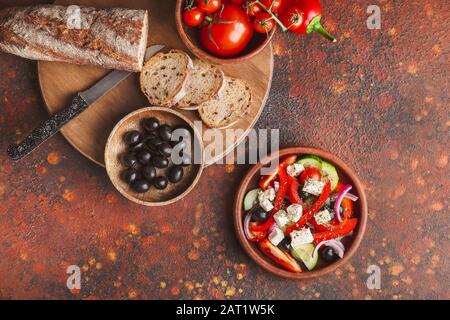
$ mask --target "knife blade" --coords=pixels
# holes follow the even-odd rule
[[[8,147],[7,154],[13,160],[18,160],[22,159],[29,154],[44,142],[58,132],[66,124],[78,116],[96,101],[105,95],[125,79],[133,73],[130,72],[115,70],[108,74],[87,90],[77,93],[73,98],[70,105],[64,109],[54,114],[48,119],[32,131],[24,140],[17,144],[13,144]],[[145,61],[166,47],[164,45],[154,45],[147,48],[145,55]]]

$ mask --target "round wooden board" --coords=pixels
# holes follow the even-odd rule
[[[104,166],[104,150],[109,134],[117,122],[129,113],[137,109],[148,106],[148,102],[140,90],[137,73],[124,81],[102,98],[89,107],[86,111],[66,125],[61,131],[64,136],[77,150],[97,164]],[[221,159],[235,148],[246,136],[258,119],[266,102],[271,85],[273,70],[273,56],[271,44],[262,53],[247,62],[240,64],[220,66],[227,75],[240,78],[247,81],[252,90],[253,100],[249,112],[238,122],[230,128],[235,129],[234,139],[225,138],[224,130],[220,130],[212,136],[208,133],[208,141],[205,141],[205,131],[207,127],[203,125],[202,132],[204,138],[205,156],[205,165],[210,165]],[[48,62],[39,62],[38,67],[39,79],[43,98],[50,113],[54,113],[66,107],[69,103],[74,94],[90,87],[110,71],[92,66],[80,66],[66,63]],[[73,4],[102,8],[117,7],[123,7],[137,9],[147,9],[149,13],[149,31],[148,46],[156,44],[165,44],[167,49],[176,48],[188,51],[179,37],[175,22],[175,0],[57,0],[56,4],[68,5]],[[182,113],[192,121],[200,121],[197,111],[182,111]]]

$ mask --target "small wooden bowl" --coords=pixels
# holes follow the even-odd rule
[[[133,112],[129,114],[119,121],[112,131],[107,142],[105,152],[105,162],[107,173],[116,189],[124,196],[135,203],[148,206],[161,206],[173,203],[179,200],[185,196],[194,188],[198,181],[204,168],[203,147],[201,138],[195,126],[184,116],[178,112],[168,108],[160,107],[146,107]],[[178,126],[184,126],[190,128],[194,133],[191,153],[194,163],[187,167],[183,167],[184,175],[181,181],[175,184],[169,182],[168,187],[164,190],[159,190],[152,186],[148,192],[140,194],[133,191],[128,184],[121,179],[121,172],[126,169],[120,162],[119,156],[126,151],[126,146],[123,140],[125,133],[132,130],[136,130],[143,132],[141,125],[142,120],[150,117],[155,117],[159,120],[161,124],[166,124],[173,127]],[[200,159],[194,159],[194,142],[198,151]],[[168,169],[157,169],[157,175],[163,175]]]
[[[360,181],[352,169],[351,169],[339,158],[325,151],[313,148],[296,147],[282,149],[277,153],[270,155],[268,158],[253,166],[245,176],[238,189],[234,205],[234,224],[236,233],[239,241],[246,252],[258,265],[275,275],[294,280],[302,280],[320,277],[334,271],[335,270],[346,263],[356,252],[363,238],[366,228],[368,213],[366,196]],[[352,237],[346,238],[347,242],[344,243],[346,250],[344,257],[331,264],[325,265],[320,265],[320,259],[319,263],[313,271],[304,271],[301,273],[293,273],[286,270],[276,264],[269,258],[260,251],[256,244],[247,240],[243,230],[243,221],[245,214],[243,207],[243,201],[246,194],[251,189],[256,188],[260,177],[260,170],[264,165],[269,163],[273,159],[294,154],[298,155],[305,154],[310,154],[318,156],[334,165],[338,172],[341,181],[345,183],[350,183],[353,187],[351,192],[359,197],[358,201],[354,203],[354,212],[359,221]]]
[[[186,0],[177,0],[175,15],[176,17],[176,26],[183,43],[187,46],[189,50],[199,58],[207,61],[213,64],[231,64],[243,62],[252,58],[260,53],[271,41],[276,31],[276,26],[268,35],[260,34],[255,32],[253,37],[246,49],[236,56],[227,58],[216,56],[203,50],[199,38],[199,29],[190,27],[184,24],[182,20],[182,14]]]

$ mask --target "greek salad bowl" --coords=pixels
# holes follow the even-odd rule
[[[332,272],[347,262],[356,252],[363,238],[366,228],[368,213],[366,196],[360,181],[352,169],[337,157],[325,151],[313,148],[299,147],[284,148],[271,155],[251,168],[242,181],[236,194],[234,206],[234,224],[238,239],[246,253],[260,266],[271,273],[285,278],[297,280],[316,278]]]

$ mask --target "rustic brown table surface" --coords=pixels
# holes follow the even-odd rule
[[[294,282],[275,277],[258,268],[242,251],[235,237],[231,220],[233,196],[240,178],[249,166],[215,165],[207,169],[195,190],[181,202],[165,208],[147,208],[129,202],[114,189],[104,170],[83,157],[60,134],[22,162],[13,163],[4,155],[8,144],[21,138],[47,116],[39,89],[35,62],[0,53],[0,298],[49,298],[74,299],[85,298],[142,299],[215,298],[238,299],[317,299],[350,298],[367,299],[450,298],[449,227],[449,83],[450,3],[446,1],[323,1],[326,27],[339,36],[339,43],[332,45],[314,34],[310,38],[278,34],[273,44],[276,55],[274,80],[269,100],[257,128],[281,128],[281,146],[312,146],[331,151],[349,163],[360,176],[368,193],[370,218],[366,236],[358,252],[346,266],[321,279],[304,282]],[[66,286],[66,267],[70,265],[80,265],[82,272],[82,289],[69,291]],[[367,6],[373,2],[382,8],[382,30],[367,30]],[[381,267],[381,290],[369,290],[366,285],[367,269],[371,264]],[[0,7],[45,2],[0,0]]]

